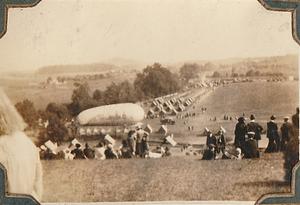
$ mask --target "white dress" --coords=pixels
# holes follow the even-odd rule
[[[21,194],[25,194],[33,196],[36,200],[40,201],[42,194],[42,169],[38,149],[28,137],[22,132],[14,132],[13,134],[0,136],[0,163],[5,167],[7,171],[8,183],[8,192],[11,193]]]

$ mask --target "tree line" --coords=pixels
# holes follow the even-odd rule
[[[70,133],[66,126],[66,123],[71,121],[72,118],[77,116],[82,111],[93,107],[111,104],[122,103],[133,103],[177,92],[182,88],[182,81],[180,76],[158,63],[148,66],[141,72],[137,74],[132,83],[127,80],[117,83],[113,82],[103,90],[97,89],[93,91],[90,88],[88,82],[80,83],[76,82],[75,81],[70,103],[59,104],[54,102],[52,102],[47,105],[45,110],[36,110],[34,103],[27,99],[17,103],[15,106],[27,124],[29,129],[34,130],[39,130],[38,145],[42,144],[49,139],[59,143],[70,140],[72,133]]]

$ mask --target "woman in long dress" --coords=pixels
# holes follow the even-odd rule
[[[27,137],[25,133],[23,132],[26,126],[22,118],[18,113],[14,106],[11,103],[1,88],[0,91],[0,163],[6,168],[8,180],[8,192],[16,194],[25,194],[33,196],[36,200],[40,201],[42,194],[42,169],[38,150],[31,140]]]

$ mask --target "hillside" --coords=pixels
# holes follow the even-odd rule
[[[239,161],[233,160],[205,161],[201,161],[199,157],[176,157],[157,159],[102,160],[48,161],[43,161],[44,175],[44,194],[43,201],[48,202],[89,202],[138,201],[163,201],[204,200],[249,200],[254,201],[258,199],[261,194],[273,192],[289,192],[289,185],[283,181],[284,172],[283,169],[283,162],[281,155],[275,154],[273,155],[266,155],[260,160],[243,160]]]
[[[100,63],[96,63],[94,64],[72,65],[55,65],[42,67],[38,69],[36,73],[39,74],[44,75],[63,74],[69,74],[88,73],[98,73],[111,71],[120,69],[120,67],[110,64]]]
[[[210,71],[214,71],[218,70],[230,72],[233,70],[237,72],[244,72],[250,69],[260,70],[262,72],[282,72],[288,75],[294,75],[298,76],[298,59],[299,59],[298,55],[294,55],[290,54],[292,55],[278,56],[266,57],[244,58],[238,58],[220,59],[208,61],[206,60],[198,61],[200,60],[193,60],[182,62],[175,63],[170,65],[170,68],[173,68],[174,71],[179,71],[180,67],[185,63],[196,63],[200,65],[204,65],[211,62]]]

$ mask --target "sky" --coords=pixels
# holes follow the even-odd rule
[[[32,8],[9,9],[8,27],[6,35],[0,39],[0,69],[21,70],[32,70],[47,65],[70,64],[82,64],[99,62],[115,58],[120,58],[149,63],[157,62],[166,63],[172,63],[195,60],[208,60],[241,57],[250,57],[294,54],[298,53],[298,46],[292,37],[291,28],[291,14],[287,12],[268,11],[254,0],[123,0],[44,0]]]

